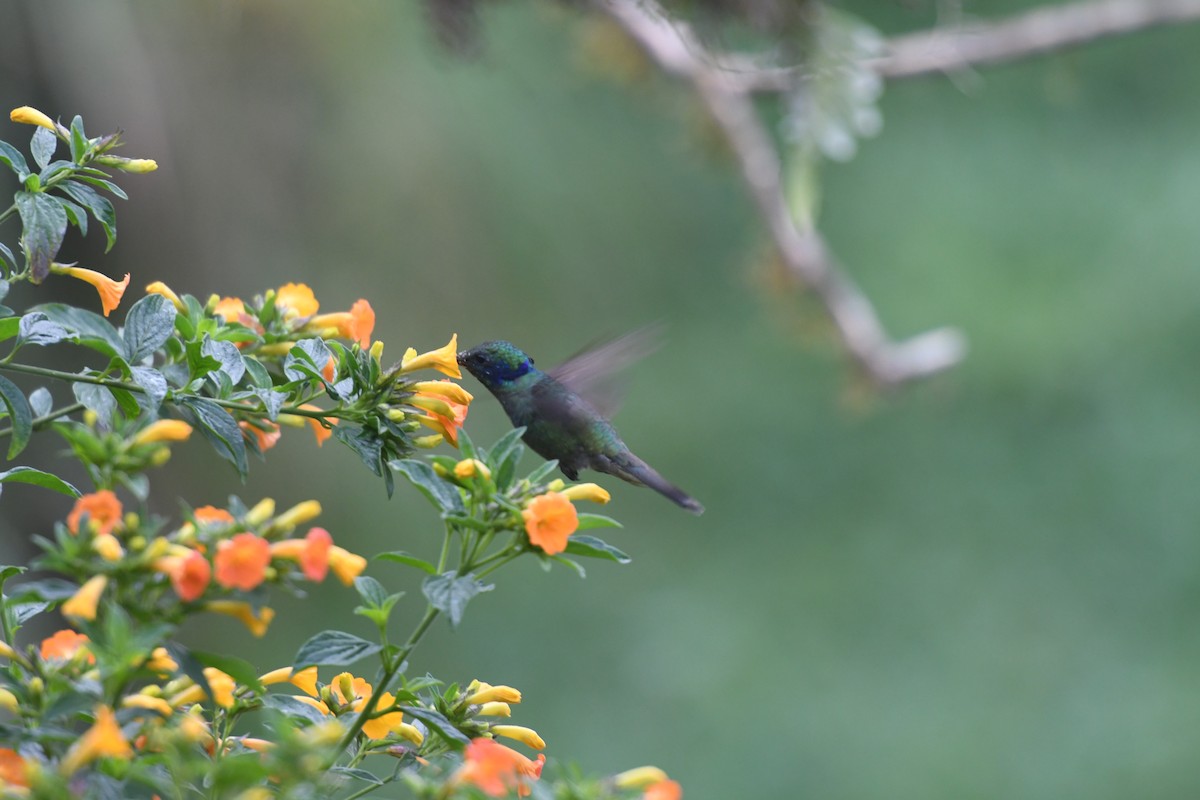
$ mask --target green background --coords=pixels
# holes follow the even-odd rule
[[[634,369],[619,428],[637,452],[708,506],[698,519],[645,492],[602,478],[625,529],[607,537],[635,557],[631,566],[590,565],[587,581],[523,562],[498,574],[498,590],[475,601],[458,632],[439,625],[411,662],[415,673],[512,684],[526,693],[513,721],[537,728],[552,758],[570,757],[597,774],[654,762],[684,783],[687,798],[1193,798],[1200,783],[1199,495],[1197,209],[1200,205],[1200,30],[1180,27],[951,81],[939,77],[890,85],[881,105],[885,129],[852,162],[824,169],[822,228],[898,337],[954,323],[972,345],[967,363],[947,375],[882,397],[862,392],[811,300],[777,293],[763,272],[763,237],[739,184],[686,90],[662,78],[623,85],[588,61],[580,16],[553,5],[510,3],[487,10],[483,53],[463,61],[440,49],[413,3],[33,1],[0,5],[0,90],[9,108],[30,103],[53,115],[83,114],[90,132],[125,128],[128,155],[158,159],[156,175],[127,177],[117,248],[104,258],[97,238],[67,243],[82,265],[197,294],[248,294],[289,281],[309,282],[328,311],[368,297],[389,352],[507,337],[550,365],[597,337],[665,321],[665,346]],[[272,496],[283,506],[316,496],[335,539],[353,550],[435,552],[440,524],[416,493],[402,487],[392,501],[349,451],[291,430],[245,485],[200,441],[175,447],[172,463],[154,475],[154,509]],[[326,626],[370,634],[348,591],[330,584],[307,603],[284,602],[265,640],[215,618],[188,631],[196,645],[229,648],[267,668],[285,664],[306,636]],[[66,515],[70,502],[14,486],[0,504],[4,556],[27,558],[26,539]],[[930,25],[930,8],[858,5],[887,31]],[[508,428],[500,409],[481,391],[467,426],[477,441],[492,441]],[[408,591],[402,625],[420,613],[414,575],[381,563],[370,574]],[[86,289],[56,278],[16,302],[63,294],[94,308]],[[2,123],[0,137],[23,145],[30,129]],[[54,442],[25,462],[54,466]],[[981,15],[1012,8],[967,4]]]

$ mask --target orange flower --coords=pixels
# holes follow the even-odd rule
[[[257,445],[261,453],[275,446],[281,435],[278,425],[265,421],[260,421],[257,425],[253,425],[246,421],[240,421],[238,424],[247,438],[253,440]]]
[[[122,281],[116,281],[94,270],[57,264],[52,264],[51,272],[68,275],[91,284],[97,291],[100,297],[103,313],[107,317],[119,304],[130,281],[130,275],[127,273]]]
[[[0,792],[14,787],[29,787],[29,778],[25,760],[15,751],[9,748],[0,748]]]
[[[40,647],[40,655],[45,660],[56,660],[67,661],[83,648],[86,652],[86,645],[89,640],[87,636],[70,629],[62,629],[42,641]],[[89,651],[87,658],[89,664],[95,664],[95,658]]]
[[[568,537],[578,529],[578,515],[572,503],[560,492],[548,492],[532,499],[522,513],[525,523],[525,528],[531,543],[551,555],[565,551]]]
[[[310,287],[305,284],[288,283],[278,289],[276,294],[275,303],[278,308],[291,312],[291,316],[298,317],[308,317],[314,315],[320,307]]]
[[[336,329],[337,336],[355,341],[365,350],[369,345],[375,322],[375,313],[368,300],[360,299],[354,303],[349,311],[324,314],[316,316],[306,324],[305,328],[310,331],[319,332]]]
[[[298,562],[305,575],[312,581],[319,582],[325,578],[330,566],[330,552],[332,548],[332,538],[328,531],[319,527],[313,527],[303,540],[289,539],[271,543],[270,550],[273,557]]]
[[[121,522],[123,509],[119,500],[111,490],[102,490],[97,492],[84,495],[77,499],[74,506],[67,519],[67,528],[74,534],[79,533],[79,524],[83,515],[87,515],[90,529],[97,534],[111,533],[116,526]]]
[[[228,322],[240,321],[240,318],[246,315],[245,305],[241,299],[234,297],[224,297],[219,300],[213,309],[213,313],[222,317]]]
[[[442,434],[451,445],[457,447],[458,434],[468,414],[469,403],[459,403],[447,395],[428,392],[418,392],[408,399],[409,404],[426,412],[421,415],[415,415],[417,419],[436,432]]]
[[[236,535],[230,539],[221,541],[218,545],[214,563],[216,580],[221,586],[248,591],[260,585],[264,580],[271,556],[268,542],[256,534],[245,532]]]
[[[322,446],[324,442],[332,436],[332,429],[326,427],[318,418],[291,414],[284,413],[280,415],[280,421],[293,426],[299,427],[306,423],[311,426],[318,446]],[[299,408],[307,411],[324,412],[317,405],[303,403]],[[331,425],[336,425],[339,420],[335,417],[325,417],[324,420]],[[327,380],[332,381],[332,376],[326,375]],[[329,364],[335,363],[331,359]]]
[[[212,568],[207,558],[199,552],[193,551],[186,556],[168,559],[167,574],[177,595],[185,602],[192,602],[203,596],[212,578]]]
[[[195,509],[192,515],[195,521],[203,525],[212,525],[233,523],[235,519],[231,513],[227,510],[215,507],[210,505],[206,505]]]
[[[519,797],[529,796],[530,792],[528,781],[539,779],[546,756],[540,754],[536,761],[529,759],[523,755],[488,738],[475,738],[466,746],[464,762],[455,774],[453,781],[457,783],[470,783],[491,797],[503,797],[515,789]]]
[[[322,376],[326,382],[331,383],[335,382],[337,364],[336,359],[330,357],[321,371]]]
[[[648,787],[643,795],[643,800],[681,800],[683,795],[681,785],[677,782],[669,779],[657,782]]]
[[[70,749],[61,764],[62,772],[69,775],[99,757],[108,756],[127,758],[132,755],[132,749],[120,728],[111,709],[105,706],[98,706],[95,713],[95,721],[92,727],[82,735]]]

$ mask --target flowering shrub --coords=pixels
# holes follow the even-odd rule
[[[463,427],[472,396],[460,386],[456,339],[423,354],[410,347],[396,364],[384,367],[370,303],[360,299],[348,310],[323,313],[311,288],[291,283],[249,299],[214,296],[203,302],[156,281],[130,306],[120,329],[105,319],[121,304],[131,281],[56,261],[68,224],[86,235],[90,218],[102,226],[111,248],[117,232],[113,204],[100,192],[125,197],[108,170],[149,173],[155,162],[112,155],[119,136],[88,137],[79,116],[67,127],[28,107],[13,110],[11,120],[37,126],[31,146],[36,172],[17,148],[0,141],[0,159],[21,182],[13,204],[0,219],[19,218],[21,259],[0,242],[0,300],[14,281],[42,284],[57,275],[83,280],[97,288],[102,314],[52,301],[19,312],[0,306],[0,341],[10,346],[0,361],[0,389],[9,461],[20,455],[36,431],[60,435],[95,487],[86,494],[51,472],[19,465],[0,472],[0,483],[27,483],[76,498],[67,518],[35,540],[42,552],[32,567],[55,576],[29,580],[24,567],[0,567],[0,794],[40,798],[93,797],[360,797],[400,782],[416,797],[679,798],[681,789],[660,770],[645,766],[610,777],[543,779],[546,743],[532,728],[507,722],[523,695],[511,687],[473,680],[463,685],[409,672],[409,662],[425,631],[442,615],[457,626],[472,598],[493,588],[484,580],[511,561],[526,556],[581,569],[572,556],[627,563],[625,554],[584,531],[618,523],[577,509],[576,501],[608,502],[602,487],[551,480],[553,461],[519,477],[521,430],[513,430],[490,448],[475,447]],[[202,438],[244,478],[250,453],[262,456],[277,443],[285,426],[310,427],[318,445],[332,438],[353,450],[391,493],[399,474],[434,504],[444,523],[439,553],[432,559],[397,551],[375,557],[410,567],[420,577],[426,612],[405,638],[395,638],[389,616],[401,597],[365,573],[368,559],[344,549],[327,529],[312,525],[322,506],[310,499],[279,512],[273,500],[191,508],[174,520],[146,514],[150,471],[191,438]],[[274,617],[271,598],[332,577],[359,595],[358,613],[374,623],[376,642],[341,631],[317,632],[286,662],[260,669],[236,656],[190,650],[175,634],[194,615],[228,617],[264,637]],[[62,344],[86,348],[100,365],[70,373],[34,363],[38,349]],[[21,634],[25,622],[57,610],[68,626],[38,643]],[[460,450],[457,455],[413,456],[446,443]],[[48,384],[21,387],[4,375]],[[349,669],[374,673],[370,682]]]

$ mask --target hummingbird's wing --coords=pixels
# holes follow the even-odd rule
[[[571,391],[581,396],[603,416],[611,418],[619,408],[625,392],[620,373],[658,348],[661,342],[662,324],[654,324],[636,330],[616,338],[594,342],[559,366],[552,369],[548,374]]]

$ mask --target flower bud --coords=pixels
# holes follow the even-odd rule
[[[668,780],[667,774],[658,767],[650,766],[644,766],[625,771],[615,776],[613,780],[616,787],[623,789],[643,789],[653,784]]]
[[[245,517],[245,521],[248,526],[257,526],[262,524],[274,514],[276,505],[274,500],[270,498],[264,498],[251,508]]]
[[[36,125],[47,129],[57,133],[57,129],[53,120],[48,116],[42,112],[29,106],[24,106],[14,109],[10,113],[10,120],[18,123]]]
[[[545,741],[533,730],[527,727],[512,725],[494,725],[489,728],[493,734],[516,740],[536,750],[544,749],[546,745]]]
[[[454,468],[454,472],[455,476],[461,479],[467,479],[478,475],[485,480],[491,480],[491,472],[487,465],[477,459],[472,458],[462,460],[457,463]]]

